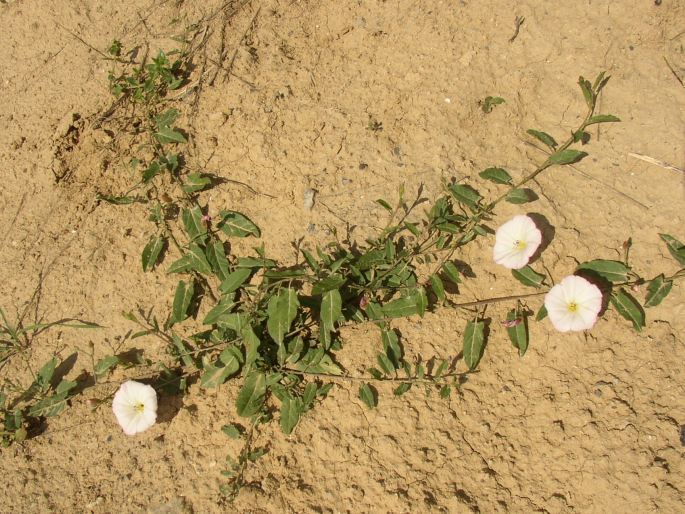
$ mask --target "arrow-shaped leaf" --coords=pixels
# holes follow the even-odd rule
[[[558,145],[552,136],[544,132],[539,131],[532,129],[527,129],[527,133],[531,135],[540,141],[544,144],[553,149]]]
[[[611,303],[620,315],[632,323],[635,330],[640,331],[645,325],[645,314],[642,308],[634,297],[628,293],[622,288],[617,291],[613,292],[610,298]]]
[[[260,237],[261,233],[258,227],[250,220],[247,217],[240,213],[232,211],[221,211],[218,226],[224,233],[230,236],[241,237],[245,237],[252,235],[256,237]]]
[[[303,406],[301,398],[293,398],[289,395],[286,395],[281,404],[280,415],[280,426],[283,433],[289,435],[292,431],[299,421]]]
[[[594,272],[609,281],[614,283],[627,281],[630,270],[625,264],[619,261],[597,259],[586,262],[578,266],[577,270],[589,270]]]
[[[570,164],[578,162],[588,155],[586,152],[571,149],[568,149],[557,152],[549,157],[547,162],[550,164],[563,165]]]
[[[248,417],[252,416],[260,411],[264,402],[266,391],[266,378],[264,374],[255,372],[248,375],[245,380],[236,400],[236,406],[238,415],[244,417]]]
[[[474,370],[477,366],[483,354],[485,340],[484,337],[484,330],[485,326],[484,322],[478,321],[468,321],[464,334],[463,343],[463,357],[466,364],[470,370]]]
[[[661,239],[665,242],[670,253],[674,259],[679,262],[680,266],[685,266],[685,245],[678,240],[671,236],[667,234],[659,234]]]
[[[274,296],[270,300],[267,309],[268,318],[267,323],[267,329],[270,335],[277,343],[281,344],[292,323],[296,316],[299,305],[296,290],[289,288],[283,288]]]
[[[663,274],[661,274],[652,280],[647,287],[648,292],[645,300],[644,307],[653,307],[659,305],[670,292],[672,288],[673,284],[672,280],[666,280]]]
[[[179,281],[176,290],[173,302],[171,324],[181,322],[187,318],[187,312],[194,295],[194,281],[191,279],[187,285],[184,281]]]
[[[165,238],[156,235],[151,236],[142,253],[142,264],[144,272],[150,271],[154,268],[165,245]]]

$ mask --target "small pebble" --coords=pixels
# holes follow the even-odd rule
[[[310,223],[307,228],[307,232],[310,233],[314,233],[316,230],[316,226],[314,223]]]
[[[305,210],[312,210],[312,209],[314,205],[314,198],[316,191],[313,189],[309,188],[304,191],[303,198],[303,206]]]

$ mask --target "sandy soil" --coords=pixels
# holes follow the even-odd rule
[[[601,111],[619,116],[624,122],[594,130],[588,158],[574,167],[556,168],[536,181],[540,200],[531,207],[555,227],[555,238],[540,260],[557,278],[572,272],[577,260],[618,257],[622,241],[633,237],[632,262],[646,274],[677,269],[657,235],[663,231],[685,239],[683,174],[631,158],[633,151],[684,167],[685,90],[663,61],[665,56],[681,78],[685,75],[685,5],[679,0],[590,0],[558,2],[488,0],[328,2],[263,0],[250,2],[122,0],[118,2],[4,0],[0,2],[0,239],[0,304],[11,316],[30,305],[28,321],[77,317],[105,325],[100,331],[50,330],[33,340],[29,363],[35,367],[55,353],[62,358],[79,352],[70,377],[89,367],[88,346],[92,341],[96,357],[135,345],[153,359],[164,353],[155,339],[124,340],[132,325],[118,314],[142,305],[167,312],[177,280],[161,271],[142,275],[139,255],[152,230],[143,206],[118,207],[95,201],[96,192],[123,191],[132,181],[123,164],[127,155],[95,121],[111,104],[102,52],[115,37],[127,47],[175,48],[174,37],[194,22],[207,33],[205,51],[196,58],[195,80],[204,71],[205,80],[181,99],[182,123],[194,137],[191,159],[207,170],[250,187],[229,181],[206,196],[212,211],[227,208],[243,211],[262,228],[267,254],[286,263],[294,261],[293,240],[312,245],[328,240],[327,226],[356,226],[351,236],[360,240],[386,220],[375,198],[392,199],[401,182],[412,192],[423,183],[427,197],[438,195],[441,177],[463,179],[491,166],[503,166],[519,177],[544,156],[527,142],[526,128],[542,129],[561,139],[576,125],[584,109],[575,80],[606,70],[613,76],[601,100]],[[195,385],[184,398],[162,397],[160,422],[142,436],[125,437],[108,408],[93,413],[81,396],[38,437],[1,451],[0,511],[5,512],[537,512],[685,512],[685,450],[680,440],[680,425],[685,423],[685,296],[680,285],[662,306],[649,310],[649,326],[637,335],[613,312],[587,334],[560,335],[546,322],[531,326],[532,346],[520,360],[503,332],[494,330],[479,370],[448,402],[415,388],[399,399],[382,386],[380,408],[369,412],[357,397],[357,384],[339,384],[324,403],[306,415],[291,437],[282,436],[276,423],[262,429],[257,442],[270,450],[247,474],[250,482],[231,507],[220,503],[221,468],[240,446],[219,432],[222,425],[235,419],[236,382],[208,392]],[[458,354],[465,317],[459,312],[443,310],[397,324],[410,355],[450,357]],[[522,291],[506,272],[489,261],[489,241],[483,240],[460,258],[471,263],[477,275],[461,289],[460,301]],[[340,361],[350,372],[362,372],[378,346],[376,331],[362,328],[346,331]],[[24,362],[17,358],[1,372],[23,383],[31,381]],[[507,101],[484,115],[477,102],[490,94]],[[319,191],[313,211],[304,211],[301,198],[308,187]],[[225,62],[235,56],[231,75],[215,67],[223,45]],[[520,211],[516,206],[501,205],[501,220]],[[497,321],[506,313],[503,305],[488,313]],[[512,42],[516,15],[526,19]],[[368,130],[369,119],[383,123],[380,132]]]

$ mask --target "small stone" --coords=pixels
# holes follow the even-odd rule
[[[352,180],[345,178],[343,178],[341,179],[342,185],[346,186],[351,184],[352,182]]]
[[[306,229],[308,233],[312,233],[316,232],[316,225],[313,223],[309,223],[307,229]]]
[[[304,191],[303,198],[303,206],[305,210],[312,210],[314,203],[314,197],[316,193],[314,189],[309,188]]]

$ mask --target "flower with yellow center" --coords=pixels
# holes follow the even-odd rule
[[[544,303],[550,319],[555,328],[562,332],[588,330],[594,326],[602,306],[602,294],[598,287],[582,277],[576,276],[568,276],[550,290],[545,297]]]
[[[542,234],[530,217],[525,215],[518,215],[513,218],[502,225],[497,229],[495,237],[495,245],[493,251],[493,257],[496,263],[504,266],[510,269],[519,269],[525,267],[528,263],[530,259],[537,250],[542,240]]]
[[[155,391],[151,386],[134,381],[127,381],[120,386],[113,399],[113,410],[118,422],[121,426],[125,434],[132,435],[145,431],[155,423],[157,410],[157,396]]]

